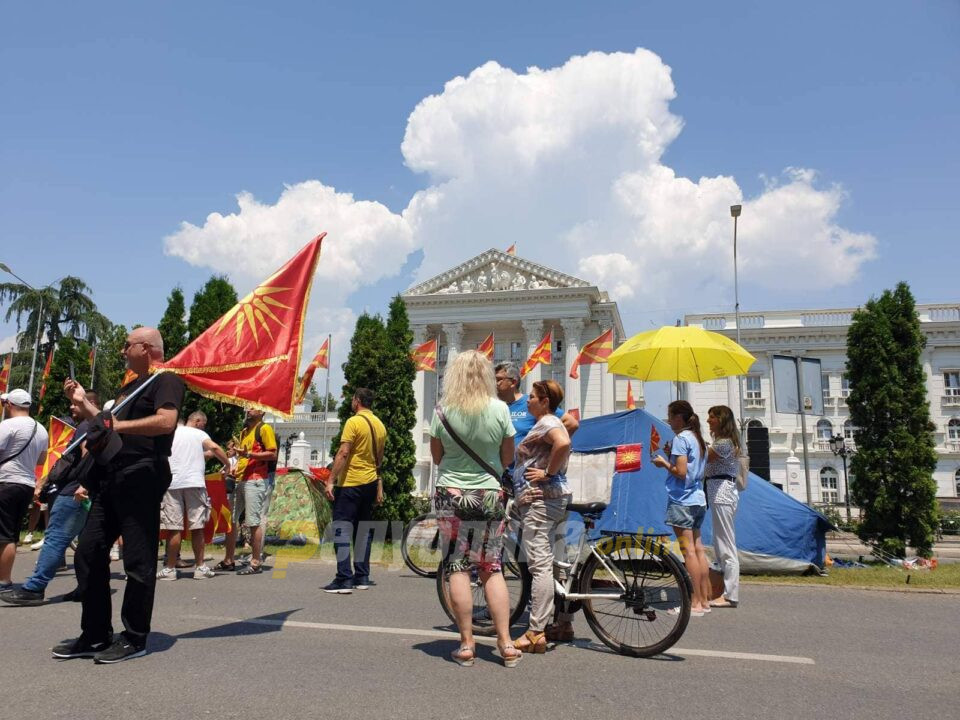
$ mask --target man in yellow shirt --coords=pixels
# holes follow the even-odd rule
[[[373,391],[365,388],[357,388],[350,406],[355,414],[344,423],[340,446],[334,461],[330,477],[326,482],[326,495],[333,503],[334,542],[337,558],[337,575],[333,582],[322,588],[325,592],[337,594],[350,594],[353,589],[364,590],[371,586],[369,562],[371,548],[373,508],[382,501],[382,484],[379,480],[379,469],[382,459],[387,435],[385,426],[370,410],[374,397]],[[358,538],[360,528],[366,529],[365,537]],[[351,542],[353,546],[354,561],[351,566]]]

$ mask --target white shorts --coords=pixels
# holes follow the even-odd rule
[[[184,488],[166,491],[161,506],[161,528],[165,530],[183,530],[185,526],[184,519],[186,517],[188,524],[186,529],[193,530],[203,529],[209,519],[211,511],[211,504],[205,488]]]

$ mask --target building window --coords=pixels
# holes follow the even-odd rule
[[[839,502],[838,483],[838,476],[837,471],[833,468],[828,466],[820,469],[821,502],[835,504]]]
[[[843,399],[848,398],[851,390],[851,385],[849,380],[847,376],[843,375],[841,378],[841,391],[840,395]]]
[[[564,341],[561,339],[557,339],[553,340],[552,355],[551,359],[553,364],[564,365],[564,360],[563,356],[564,348]]]
[[[960,497],[960,468],[955,473],[955,487],[957,496]]]
[[[495,365],[504,362],[508,360],[507,354],[508,348],[508,343],[504,342],[495,342],[494,347],[494,357],[493,361]]]
[[[949,446],[954,449],[960,449],[960,419],[954,418],[947,423],[947,441]]]
[[[822,419],[817,422],[816,429],[816,439],[820,450],[828,450],[830,447],[829,443],[833,435],[833,427],[830,421],[826,419]]]
[[[763,408],[764,402],[761,393],[761,376],[757,375],[748,375],[745,379],[745,391],[744,393],[745,407],[750,408]]]
[[[437,360],[438,364],[442,364],[447,362],[448,354],[448,350],[446,345],[439,345],[437,353]]]
[[[956,396],[960,397],[960,371],[952,370],[943,373],[944,379],[945,395],[950,396]]]
[[[522,343],[518,342],[510,342],[510,359],[515,362],[520,362],[525,361],[524,353]]]
[[[830,376],[826,373],[821,373],[821,385],[823,398],[825,403],[828,401],[831,396],[830,393],[830,385],[829,380]]]
[[[756,419],[751,419],[747,424],[746,428],[763,428],[763,425],[761,421]]]
[[[853,424],[851,419],[847,419],[843,425],[843,433],[845,444],[849,447],[855,447],[855,434],[858,429]]]
[[[310,464],[314,467],[316,465],[319,459],[319,450],[311,450],[310,455]]]

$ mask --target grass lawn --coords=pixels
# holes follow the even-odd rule
[[[914,570],[894,568],[886,565],[873,565],[866,568],[830,568],[826,577],[816,576],[775,575],[757,576],[753,575],[743,576],[743,582],[800,584],[815,586],[832,586],[909,589],[931,589],[960,590],[960,563],[942,564],[934,570]]]

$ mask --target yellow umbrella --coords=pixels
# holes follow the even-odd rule
[[[720,334],[695,327],[679,327],[667,326],[659,329],[640,333],[627,340],[608,357],[608,372],[634,377],[647,381],[665,380],[672,381],[703,382],[714,379],[745,374],[755,361],[754,357],[734,341]]]

